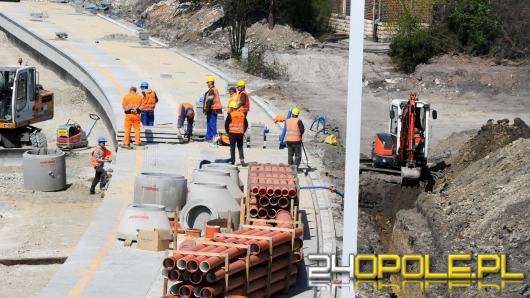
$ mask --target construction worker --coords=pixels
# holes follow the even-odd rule
[[[193,130],[193,126],[195,114],[193,106],[191,103],[183,103],[179,105],[178,127],[179,129],[183,126],[185,119],[187,122],[187,129],[185,135],[185,137],[187,137],[189,143]]]
[[[239,153],[239,158],[242,166],[246,166],[244,159],[243,145],[244,143],[244,134],[248,127],[248,123],[244,113],[238,110],[239,106],[236,102],[231,102],[229,108],[229,112],[226,119],[225,124],[225,128],[226,132],[229,136],[230,149],[231,159],[231,163],[235,165],[235,149],[237,145]]]
[[[143,126],[154,126],[154,112],[156,105],[158,102],[158,98],[156,94],[153,90],[149,89],[149,85],[148,82],[143,82],[139,85],[143,96],[141,116],[141,122]]]
[[[238,94],[237,101],[238,99],[239,110],[245,114],[246,117],[250,109],[250,98],[248,94],[245,90],[246,86],[245,82],[243,80],[239,80],[237,83]]]
[[[285,123],[286,128],[285,141],[284,141],[288,148],[288,165],[295,165],[299,167],[302,157],[302,137],[304,133],[305,129],[302,121],[298,118],[300,111],[297,107],[291,110],[291,118],[287,119]],[[294,155],[294,160],[292,159]]]
[[[130,89],[130,93],[124,96],[122,101],[122,105],[125,114],[124,133],[123,145],[121,147],[129,149],[131,148],[130,144],[131,138],[130,134],[131,132],[131,127],[134,127],[135,141],[135,146],[143,146],[141,139],[140,116],[142,107],[142,103],[143,99],[136,91],[138,90],[133,85]]]
[[[208,89],[204,95],[204,102],[203,111],[206,115],[207,120],[207,124],[206,141],[211,142],[217,134],[217,115],[222,112],[222,105],[220,99],[218,90],[215,86],[215,80],[212,76],[208,76],[206,82]]]
[[[100,184],[101,194],[102,198],[104,195],[105,187],[107,183],[107,172],[104,168],[104,164],[112,162],[111,158],[112,154],[111,151],[106,148],[106,139],[103,137],[99,137],[97,140],[98,144],[92,153],[92,165],[95,170],[95,175],[91,185],[90,192],[91,195],[95,194],[95,188],[98,183]]]
[[[227,109],[228,110],[230,106],[230,103],[233,102],[238,103],[238,98],[237,89],[234,87],[230,87],[229,90],[229,98],[228,102]]]

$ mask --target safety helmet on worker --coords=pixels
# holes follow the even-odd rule
[[[215,81],[214,77],[212,76],[208,76],[206,82],[207,83],[214,83]]]
[[[238,109],[239,107],[238,103],[235,101],[231,101],[229,104],[229,108]]]
[[[246,83],[245,85],[245,81],[241,80],[238,81],[236,86],[239,87],[245,87]]]
[[[148,88],[149,86],[148,82],[142,82],[140,85],[141,88]]]
[[[106,143],[107,142],[105,137],[101,136],[102,137],[98,137],[97,142],[100,143]]]
[[[293,108],[291,113],[293,114],[291,115],[298,116],[300,112],[301,111],[297,108]]]

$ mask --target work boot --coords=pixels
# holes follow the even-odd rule
[[[144,147],[146,146],[142,143],[138,144],[135,144],[135,147]]]
[[[93,195],[97,193],[94,191],[90,191],[90,195]]]
[[[249,165],[243,160],[245,159],[241,159],[240,162],[242,167],[246,167]]]
[[[102,188],[100,192],[100,197],[103,198],[104,198],[106,190],[106,188]]]
[[[129,144],[123,144],[119,146],[122,148],[127,149],[132,149],[131,145]]]

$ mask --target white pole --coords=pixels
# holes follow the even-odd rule
[[[351,0],[350,15],[349,44],[349,62],[348,85],[347,120],[345,171],[345,186],[343,236],[343,250],[342,259],[343,265],[348,264],[350,254],[357,254],[358,213],[359,171],[361,127],[362,80],[363,61],[364,9],[364,0]],[[354,297],[356,290],[352,287],[342,287],[342,298]]]

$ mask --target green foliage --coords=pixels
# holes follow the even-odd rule
[[[249,73],[256,76],[267,79],[286,79],[288,78],[286,66],[280,64],[275,60],[271,63],[265,61],[265,50],[260,47],[249,52],[248,59],[245,66],[245,72]]]
[[[329,4],[330,0],[276,0],[276,22],[283,24],[288,24],[296,28],[310,33],[317,36],[330,31],[328,23],[331,11]]]
[[[225,14],[225,18],[224,19],[228,28],[231,53],[233,57],[237,58],[241,57],[242,49],[245,45],[246,32],[247,28],[247,16],[249,8],[249,4],[247,0],[223,0],[222,3]]]
[[[400,19],[398,23],[398,30],[396,35],[390,45],[390,49],[389,54],[393,63],[397,65],[399,69],[407,73],[413,72],[418,64],[427,62],[432,57],[440,53],[441,49],[436,39],[428,28],[422,27],[420,24],[419,18],[407,11]]]
[[[501,23],[498,17],[494,14],[492,4],[487,0],[451,0],[449,4],[454,8],[448,15],[446,22],[449,30],[456,34],[456,36],[466,52],[473,54],[482,55],[490,53],[492,46],[498,37],[501,30]]]

